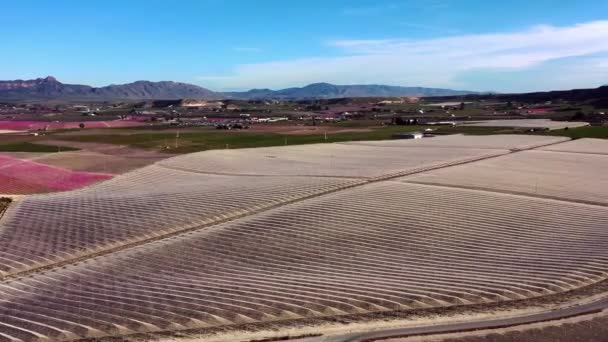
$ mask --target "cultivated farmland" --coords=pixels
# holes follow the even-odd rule
[[[539,148],[546,145],[553,146],[562,146],[561,142],[569,142],[569,138],[544,136],[543,137],[530,135],[501,135],[499,134],[481,137],[472,135],[462,135],[458,134],[438,137],[433,139],[395,140],[373,141],[360,141],[346,142],[342,144],[368,146],[375,147],[426,148],[430,147],[447,148],[463,148],[486,149],[501,149],[503,150]]]
[[[601,154],[601,146],[607,143],[598,140],[596,145],[596,141],[582,142],[575,141],[549,146],[544,148],[507,155],[470,164],[428,172],[420,173],[403,179],[404,181],[420,183],[483,189],[557,198],[608,205],[608,155]],[[595,151],[590,153],[584,151]]]
[[[394,182],[382,182],[290,205],[252,217],[223,224],[182,237],[143,246],[84,263],[0,285],[0,296],[9,301],[0,304],[5,334],[30,340],[34,333],[54,338],[176,329],[399,309],[412,309],[535,297],[582,286],[605,278],[608,265],[607,232],[608,209],[500,194],[494,194],[458,189],[444,189]]]
[[[62,193],[29,196],[12,204],[0,222],[0,340],[63,340],[263,322],[398,310],[411,310],[497,302],[538,297],[588,286],[606,279],[608,270],[608,210],[602,175],[593,170],[604,167],[602,155],[541,150],[569,144],[562,137],[509,135],[476,137],[456,136],[410,141],[366,142],[203,152],[167,159],[86,188]],[[455,184],[416,184],[418,178],[448,172],[499,174],[495,178],[535,177],[541,168],[547,171],[547,182],[555,182],[557,170],[567,170],[577,182],[542,198],[535,193],[495,187],[461,185],[464,177],[436,176],[436,180],[455,179]],[[587,163],[589,172],[580,172],[572,165]],[[588,186],[589,177],[598,177],[600,186]]]
[[[567,143],[548,146],[539,149],[549,151],[568,152],[580,153],[599,154],[604,154],[608,155],[608,140],[602,139],[592,139],[587,138],[583,139],[579,139],[567,142]]]
[[[24,160],[0,155],[0,194],[23,194],[58,191],[63,191],[75,189],[97,182],[109,179],[112,175],[100,173],[76,172],[66,169],[43,164],[28,160]]]
[[[52,129],[79,129],[81,122],[58,122],[36,121],[0,121],[0,129],[4,130],[13,131],[43,130]],[[122,127],[129,127],[146,125],[146,123],[132,120],[111,120],[107,121],[90,121],[84,123],[86,128],[99,128]]]
[[[234,177],[197,174],[155,166],[151,166],[87,189],[68,193],[32,196],[15,204],[0,226],[0,256],[4,260],[0,265],[0,275],[7,275],[15,272],[43,266],[66,259],[73,259],[96,252],[174,232],[227,219],[309,196],[357,184],[357,180],[329,178],[304,178]]]
[[[548,119],[516,119],[514,120],[487,120],[476,122],[466,123],[465,126],[482,127],[510,127],[533,128],[545,128],[551,130],[568,128],[589,126],[589,122],[577,122],[567,121],[561,122]]]
[[[378,178],[421,171],[429,168],[444,167],[450,165],[509,153],[509,149],[544,145],[568,140],[560,137],[521,137],[507,136],[476,137],[466,136],[450,136],[427,140],[422,143],[404,140],[387,142],[362,142],[307,145],[250,149],[226,150],[217,150],[191,155],[187,158],[179,157],[161,161],[159,165],[197,172],[242,175],[285,175]],[[386,145],[402,149],[386,149]]]

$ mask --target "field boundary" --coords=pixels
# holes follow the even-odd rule
[[[459,185],[430,182],[414,180],[403,180],[402,183],[416,184],[420,185],[449,188],[469,190],[488,192],[512,195],[542,199],[546,199],[569,203],[573,203],[597,206],[608,207],[607,203],[593,201],[581,199],[567,199],[562,197],[517,191],[491,188],[478,186]]]
[[[545,322],[550,322],[582,316],[589,316],[603,312],[603,309],[594,309],[581,313],[576,313],[556,318],[542,319],[531,320],[530,322],[520,323],[497,323],[493,325],[481,328],[466,328],[442,329],[441,331],[437,331],[417,333],[416,332],[401,334],[379,337],[364,338],[362,339],[355,338],[345,341],[360,342],[371,342],[399,338],[404,338],[420,336],[429,336],[446,334],[457,333],[462,333],[491,330],[523,326]]]
[[[402,310],[374,311],[363,313],[347,314],[306,318],[286,319],[264,322],[243,323],[226,326],[191,328],[178,331],[181,338],[193,338],[201,334],[211,334],[217,332],[227,332],[252,329],[259,330],[267,329],[272,330],[286,328],[309,327],[307,328],[318,326],[321,330],[323,324],[340,322],[342,324],[382,321],[393,319],[397,320],[401,319],[405,320],[409,318],[427,314],[431,316],[443,315],[447,317],[453,315],[474,313],[482,311],[494,310],[526,308],[532,306],[547,307],[543,310],[530,314],[532,315],[556,312],[567,309],[575,309],[579,307],[593,306],[608,300],[608,278],[582,287],[552,294],[524,299],[515,299],[507,301],[473,304],[464,304],[442,307],[436,307]],[[124,338],[132,338],[127,341],[163,341],[175,337],[175,330],[160,330],[162,331],[138,333],[122,336]],[[362,339],[363,332],[359,333],[354,332],[342,335],[326,336],[328,342],[357,342],[370,341],[402,337],[397,334],[381,338],[371,339]],[[566,315],[562,317],[540,320],[536,323],[556,321],[569,318],[594,314],[598,309],[594,307],[589,309],[584,309],[579,313]],[[97,338],[84,338],[82,342],[116,342],[115,337],[106,336]],[[505,319],[526,317],[530,315],[507,315],[501,316]],[[442,332],[430,334],[414,334],[409,337],[419,336],[438,335],[445,334]],[[534,323],[519,323],[511,326],[522,326]],[[475,331],[489,330],[486,328],[470,330]],[[400,328],[390,328],[389,331]],[[462,329],[454,332],[466,331]]]

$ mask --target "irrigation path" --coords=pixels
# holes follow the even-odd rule
[[[392,338],[404,338],[409,337],[433,335],[497,329],[543,322],[553,321],[578,316],[587,315],[601,312],[608,309],[608,298],[604,297],[593,302],[553,310],[549,311],[522,316],[465,322],[436,325],[430,325],[400,328],[394,328],[382,330],[376,330],[372,332],[357,333],[314,339],[310,339],[310,341],[336,342],[368,342],[382,340]]]

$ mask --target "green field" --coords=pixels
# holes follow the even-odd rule
[[[291,135],[276,133],[260,133],[244,131],[230,131],[202,130],[198,132],[180,133],[178,138],[175,133],[161,132],[151,132],[139,133],[131,128],[132,134],[103,134],[81,135],[55,135],[54,139],[73,141],[107,143],[168,152],[173,153],[187,153],[215,149],[227,149],[261,147],[321,143],[369,140],[384,140],[391,139],[394,134],[398,133],[418,131],[423,131],[429,126],[388,126],[371,129],[367,132],[346,132],[322,134]],[[504,128],[480,127],[439,127],[437,132],[450,133],[483,134],[509,133],[513,132]]]
[[[20,143],[15,143],[0,145],[0,152],[34,152],[49,153],[70,151],[74,151],[79,149],[73,148],[48,145],[37,144],[28,142],[18,142]]]
[[[206,130],[194,133],[180,133],[178,138],[175,133],[166,133],[162,132],[156,133],[137,133],[125,135],[102,134],[96,135],[56,136],[56,139],[85,142],[99,142],[130,146],[141,148],[166,151],[173,153],[186,153],[214,149],[261,147],[347,141],[362,140],[377,140],[390,139],[394,133],[417,131],[424,129],[419,126],[405,126],[376,129],[369,132],[355,132],[328,134],[291,135],[274,133],[257,133],[242,131],[224,131]]]
[[[591,138],[608,139],[608,126],[589,126],[585,127],[571,128],[565,131],[564,129],[551,131],[547,134],[556,135],[569,137],[574,139],[583,138]]]

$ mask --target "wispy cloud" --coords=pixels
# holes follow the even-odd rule
[[[386,4],[388,5],[381,6],[359,7],[351,7],[342,9],[342,14],[351,16],[370,15],[379,14],[383,12],[391,10],[395,10],[399,8],[399,5],[395,4]]]
[[[327,47],[340,51],[341,57],[315,57],[235,66],[232,74],[216,77],[217,84],[223,87],[254,86],[275,87],[321,81],[341,83],[381,83],[451,87],[468,87],[459,81],[460,75],[476,71],[490,70],[504,72],[519,71],[534,67],[538,68],[551,61],[576,57],[595,56],[608,54],[608,21],[597,21],[562,27],[538,26],[517,32],[449,36],[440,38],[413,40],[408,39],[340,40],[326,42]],[[589,82],[600,82],[598,78],[604,76],[605,63],[593,63],[597,73],[586,73]],[[500,84],[491,88],[501,91]],[[541,81],[551,83],[550,77]],[[529,82],[542,82],[531,78]]]
[[[264,51],[260,48],[256,47],[233,47],[233,51],[238,52],[254,53],[258,53]]]
[[[398,25],[408,28],[413,29],[411,30],[422,32],[420,31],[430,32],[434,34],[448,34],[452,35],[457,34],[462,32],[456,29],[450,28],[445,27],[433,24],[423,24],[408,22],[399,22]]]

